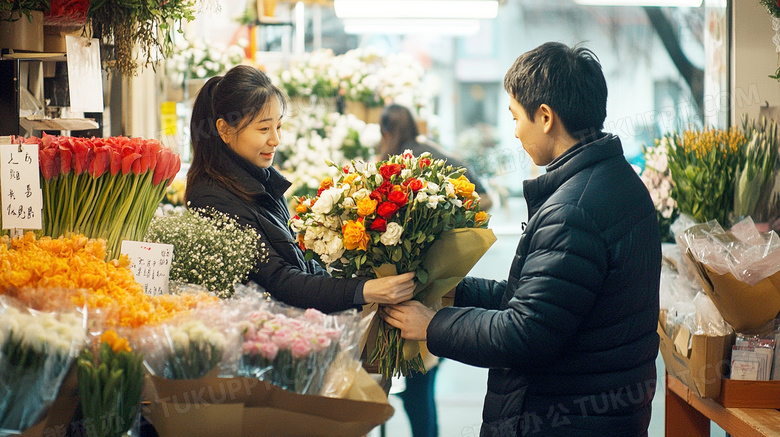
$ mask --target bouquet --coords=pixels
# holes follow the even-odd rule
[[[200,285],[215,293],[222,298],[229,298],[234,294],[234,284],[246,282],[250,273],[257,270],[257,263],[267,261],[267,249],[257,233],[251,228],[241,226],[236,220],[213,209],[189,210],[169,216],[153,218],[144,241],[171,244],[175,247],[170,273],[170,280]]]
[[[91,238],[104,238],[108,243],[108,257],[118,258],[122,239],[141,240],[148,225],[170,182],[178,172],[181,164],[179,157],[156,140],[120,137],[86,139],[73,137],[57,137],[44,134],[42,139],[31,137],[24,140],[27,144],[38,144],[42,178],[44,235],[57,237],[68,232],[76,232]]]
[[[661,139],[662,146],[667,148],[668,156],[668,164],[673,183],[670,196],[677,202],[680,212],[688,215],[698,222],[716,220],[720,223],[730,223],[730,215],[734,207],[735,172],[743,161],[743,149],[747,141],[746,136],[735,128],[727,130],[715,130],[711,129],[686,131],[681,135],[676,133],[668,134]]]
[[[204,376],[216,368],[222,361],[228,345],[228,340],[221,322],[223,312],[221,305],[215,305],[207,311],[197,310],[191,314],[187,314],[167,322],[161,326],[144,333],[142,346],[146,366],[152,374],[168,379],[197,379]]]
[[[737,219],[751,215],[754,219],[764,221],[769,220],[777,207],[778,199],[773,197],[775,169],[778,162],[777,135],[777,126],[774,121],[763,119],[758,123],[754,120],[749,122],[746,114],[743,118],[742,129],[748,141],[744,149],[744,158],[736,170],[734,190],[734,214]]]
[[[340,169],[340,176],[335,180],[324,180],[315,199],[302,199],[296,210],[298,214],[291,219],[291,227],[298,235],[298,241],[308,259],[315,259],[336,276],[346,277],[415,272],[420,283],[415,292],[415,298],[431,306],[447,291],[456,285],[459,279],[434,292],[429,281],[429,269],[424,263],[433,245],[445,232],[457,229],[487,227],[488,215],[479,209],[479,198],[473,186],[463,175],[466,169],[449,167],[444,160],[432,160],[429,152],[415,158],[410,151],[375,164],[352,163]],[[385,376],[424,370],[419,352],[403,353],[404,343],[399,331],[380,320],[380,327],[370,361],[379,361],[380,372]],[[479,253],[479,246],[469,248]],[[467,265],[464,274],[472,267]]]
[[[307,309],[301,317],[289,317],[283,313],[261,308],[251,312],[246,317],[242,331],[242,355],[238,370],[239,376],[252,377],[269,382],[286,390],[301,394],[319,394],[324,382],[326,372],[336,356],[339,340],[342,333],[340,329],[326,329],[323,323],[326,316],[315,309]]]
[[[53,313],[38,312],[21,306],[6,297],[0,297],[0,393],[0,435],[18,434],[38,422],[56,397],[63,379],[69,371],[72,363],[85,341],[85,322],[83,313],[68,311]]]
[[[49,10],[44,13],[44,25],[49,26],[72,27],[82,27],[86,24],[87,14],[90,4],[90,0],[51,0]]]
[[[662,239],[665,242],[674,242],[670,229],[672,224],[679,214],[676,202],[671,196],[672,182],[671,176],[669,170],[667,150],[667,146],[661,146],[661,141],[656,139],[654,147],[643,147],[642,149],[645,161],[645,167],[641,174],[641,178],[649,192],[657,213]]]
[[[0,264],[3,268],[0,272],[0,295],[7,295],[41,311],[58,311],[61,307],[59,296],[80,307],[86,305],[90,311],[100,311],[110,326],[138,327],[148,324],[158,324],[180,313],[189,311],[199,305],[213,302],[218,299],[205,293],[155,296],[144,295],[142,286],[135,281],[126,255],[106,263],[105,259],[106,249],[105,241],[88,239],[82,235],[73,234],[55,239],[44,237],[37,239],[31,231],[22,237],[13,239],[6,237],[0,238]]]
[[[88,348],[83,351],[77,362],[80,404],[84,418],[84,425],[88,437],[121,437],[133,425],[138,414],[144,381],[143,357],[131,349],[128,340],[119,336],[114,330],[107,330],[100,337],[96,354]]]

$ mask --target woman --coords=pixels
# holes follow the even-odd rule
[[[313,261],[307,262],[287,224],[290,218],[284,194],[291,184],[271,166],[279,140],[283,115],[286,108],[284,95],[263,72],[253,67],[241,65],[229,70],[224,77],[212,77],[200,91],[195,101],[191,121],[191,135],[193,159],[188,175],[186,198],[190,208],[213,208],[234,217],[242,224],[251,226],[260,234],[268,249],[268,261],[259,263],[259,271],[248,278],[266,289],[275,298],[293,306],[304,308],[316,308],[324,312],[335,312],[359,306],[365,303],[391,304],[410,300],[414,288],[413,273],[371,280],[333,278]]]
[[[384,108],[380,120],[382,139],[378,147],[377,156],[384,160],[390,155],[398,155],[409,149],[416,157],[425,152],[430,153],[435,159],[446,159],[448,164],[458,167],[463,167],[467,168],[465,175],[475,186],[475,190],[480,196],[480,209],[486,211],[490,209],[492,202],[485,189],[475,174],[462,162],[455,158],[439,147],[427,142],[423,143],[418,142],[419,130],[411,112],[406,107],[396,104],[390,104]]]

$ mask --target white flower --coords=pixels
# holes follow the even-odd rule
[[[448,200],[452,203],[456,208],[461,208],[462,206],[462,202],[461,200],[456,198],[453,198]]]
[[[423,203],[428,201],[428,195],[424,190],[423,192],[422,190],[418,192],[415,198],[415,201],[419,203]]]
[[[370,194],[368,190],[364,188],[361,188],[361,189],[355,192],[352,197],[356,200],[358,201],[364,198]]]
[[[426,186],[426,189],[427,193],[433,195],[433,194],[437,194],[439,192],[440,188],[437,184],[432,182],[428,182]]]
[[[403,169],[400,174],[401,178],[404,180],[405,180],[412,176],[412,170],[407,168],[408,169]]]
[[[312,211],[319,214],[327,214],[331,212],[333,208],[338,202],[342,194],[343,189],[334,187],[323,191],[319,198],[312,207]]]
[[[342,208],[347,209],[352,208],[356,206],[355,200],[351,197],[345,197],[344,201],[342,203]]]
[[[456,196],[454,184],[453,185],[450,181],[446,181],[444,185],[445,189],[446,196],[449,198],[455,198]]]
[[[393,222],[387,223],[387,228],[385,232],[381,235],[380,240],[381,243],[387,246],[397,245],[403,232],[403,227],[397,223]]]
[[[384,180],[382,176],[380,174],[376,174],[375,177],[375,181],[377,185],[381,185],[382,184]]]
[[[431,195],[428,197],[428,201],[426,206],[431,209],[436,209],[438,205],[438,203],[444,201],[444,197],[440,195]]]

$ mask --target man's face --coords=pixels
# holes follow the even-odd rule
[[[553,151],[554,141],[545,132],[545,120],[539,113],[535,114],[534,121],[529,119],[523,107],[514,98],[510,96],[510,104],[509,108],[515,122],[515,137],[520,140],[524,149],[529,155],[535,164],[539,166],[545,166],[554,160]]]

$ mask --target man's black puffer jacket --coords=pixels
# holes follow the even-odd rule
[[[363,286],[365,279],[342,279],[332,278],[314,261],[305,261],[304,256],[287,224],[290,217],[283,194],[291,184],[273,168],[259,169],[230,150],[226,155],[221,157],[221,163],[227,172],[233,174],[252,192],[257,193],[252,203],[248,203],[215,181],[210,179],[187,182],[192,184],[187,201],[190,208],[212,208],[236,218],[241,224],[253,227],[260,235],[268,251],[268,261],[258,263],[259,272],[251,274],[249,279],[266,289],[273,297],[291,305],[302,308],[316,308],[327,313],[358,307],[355,302],[355,295]]]
[[[576,145],[548,165],[546,174],[524,183],[524,194],[528,203],[529,220],[505,282],[467,278],[457,287],[455,307],[441,309],[434,317],[427,331],[428,347],[433,354],[490,369],[481,436],[646,436],[656,378],[658,299],[661,258],[660,238],[655,210],[645,186],[623,156],[619,138],[601,134],[589,143]]]

